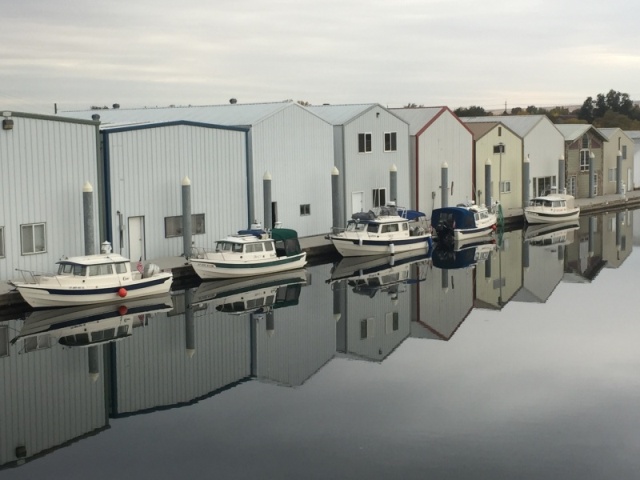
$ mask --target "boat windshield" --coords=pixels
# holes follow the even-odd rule
[[[216,243],[215,252],[231,252],[242,253],[242,244],[224,241],[220,241]]]
[[[74,264],[65,263],[61,263],[58,268],[58,275],[77,276],[82,276],[82,277],[86,276],[87,271],[87,267],[85,266]]]
[[[354,222],[348,222],[346,230],[348,231],[359,232],[364,231],[366,227],[366,224],[362,223]]]

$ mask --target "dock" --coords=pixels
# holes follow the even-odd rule
[[[628,209],[640,208],[640,190],[634,190],[623,194],[615,194],[585,198],[575,199],[575,204],[581,208],[581,214],[595,214]],[[147,262],[157,264],[162,270],[172,270],[174,277],[174,284],[178,290],[199,284],[199,280],[185,258],[180,256],[151,259]],[[337,254],[331,242],[322,235],[299,238],[301,249],[306,252],[309,265],[323,263]],[[19,293],[6,283],[0,283],[0,321],[12,318],[17,313],[23,312],[30,308],[23,300]],[[517,229],[524,225],[523,208],[503,211],[505,226],[509,229]]]

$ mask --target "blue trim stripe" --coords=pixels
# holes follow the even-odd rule
[[[395,245],[411,245],[420,243],[429,242],[431,238],[429,235],[425,237],[408,239],[404,240],[395,240],[391,241],[383,240],[363,240],[362,243],[363,246],[388,246],[392,244]],[[341,242],[350,243],[360,246],[361,245],[359,240],[346,239],[334,237],[331,237],[332,241],[337,241]]]

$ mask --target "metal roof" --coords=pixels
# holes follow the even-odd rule
[[[414,136],[446,108],[444,107],[420,107],[418,108],[404,108],[390,109],[393,113],[405,121],[409,124],[409,134]]]
[[[343,125],[349,122],[363,114],[367,111],[379,105],[377,104],[355,104],[351,105],[333,105],[307,106],[306,109],[312,112],[332,125]]]
[[[623,132],[631,139],[636,140],[640,140],[640,130],[629,130]]]
[[[589,124],[556,124],[555,126],[562,134],[566,141],[574,141],[580,138],[590,130],[591,130],[604,141],[608,141],[608,137],[606,136],[598,129]]]
[[[190,106],[160,107],[127,109],[123,108],[64,112],[60,114],[69,117],[85,119],[91,119],[94,114],[100,115],[101,126],[121,126],[146,123],[160,123],[184,120],[199,123],[217,124],[227,126],[250,126],[259,123],[274,114],[286,108],[299,105],[290,101],[282,102],[247,104],[230,104],[206,106]]]
[[[486,135],[486,134],[497,126],[502,124],[499,122],[479,122],[475,123],[470,123],[466,125],[472,133],[474,138],[476,140]]]
[[[494,122],[498,121],[502,123],[523,139],[539,122],[540,122],[547,118],[545,115],[514,115],[512,116],[493,116],[471,117],[461,117],[461,119],[464,123],[481,122]]]

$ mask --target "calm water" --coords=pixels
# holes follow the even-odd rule
[[[304,278],[280,278],[274,285],[246,286],[242,292],[214,284],[173,296],[171,305],[149,314],[150,305],[129,305],[125,317],[102,314],[102,325],[125,332],[133,324],[130,337],[92,347],[73,346],[87,338],[68,329],[80,321],[71,314],[61,319],[67,328],[36,335],[52,323],[45,315],[1,322],[2,340],[25,335],[3,349],[0,359],[0,478],[275,478],[306,478],[587,479],[636,478],[640,467],[640,321],[638,317],[639,247],[633,248],[634,225],[640,225],[637,211],[581,219],[579,228],[530,240],[531,231],[506,232],[499,245],[426,258],[396,259],[395,266],[327,264],[309,267]],[[238,313],[248,301],[274,303],[266,313]]]

